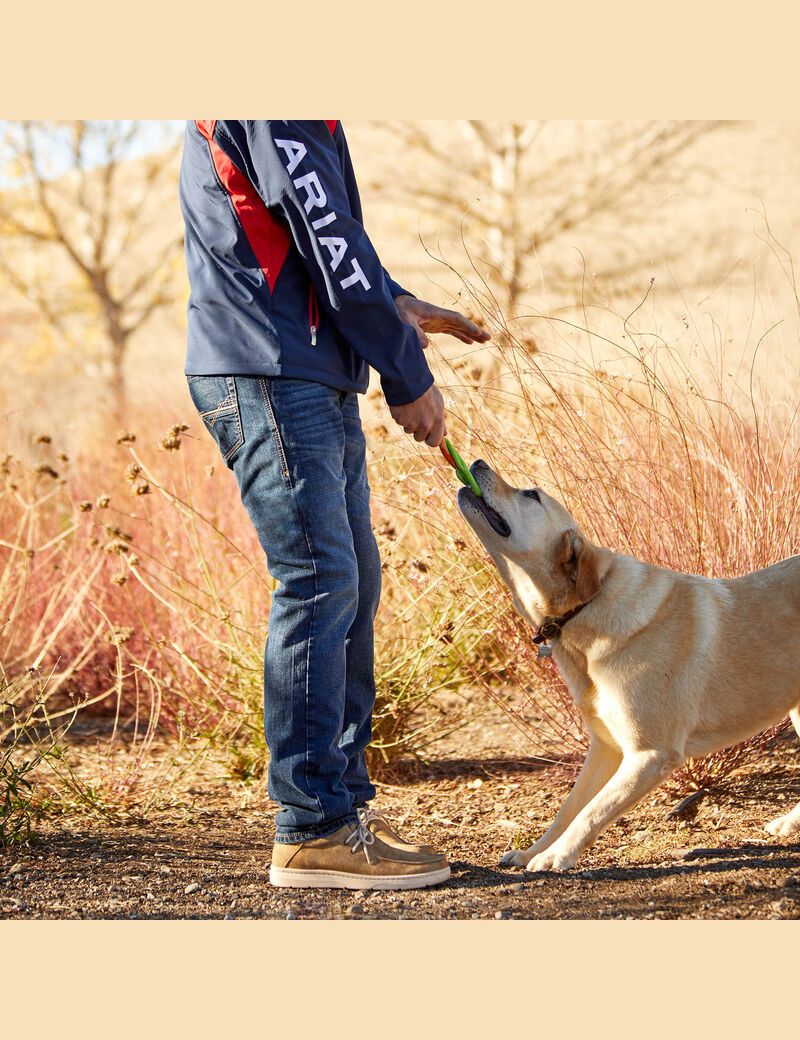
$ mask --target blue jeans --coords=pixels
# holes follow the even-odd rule
[[[270,753],[268,787],[270,796],[282,806],[276,821],[276,841],[290,843],[326,836],[356,818],[355,807],[375,797],[365,761],[375,699],[373,625],[381,590],[381,561],[371,526],[364,440],[356,395],[304,380],[242,376],[188,376],[191,398],[238,482],[241,495],[267,557],[267,567],[279,584],[272,597],[264,664],[265,733]]]

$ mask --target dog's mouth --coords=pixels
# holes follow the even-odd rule
[[[462,487],[459,491],[459,503],[462,508],[466,505],[470,506],[482,516],[494,532],[504,538],[510,537],[511,529],[505,518],[487,503],[485,497],[478,497],[469,487]]]

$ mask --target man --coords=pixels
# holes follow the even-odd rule
[[[365,763],[374,700],[373,623],[382,585],[380,561],[370,522],[369,491],[357,395],[367,389],[369,366],[377,370],[392,418],[417,440],[437,447],[445,433],[443,401],[423,355],[427,332],[447,332],[467,343],[487,341],[489,335],[462,316],[417,300],[389,278],[364,230],[359,198],[344,131],[338,121],[200,121],[187,122],[180,185],[190,283],[186,372],[192,399],[233,473],[278,585],[272,600],[265,656],[265,732],[270,752],[269,793],[280,804],[270,877],[273,884],[292,887],[413,888],[438,883],[450,876],[446,858],[431,849],[405,843],[382,816],[367,807],[375,794]]]

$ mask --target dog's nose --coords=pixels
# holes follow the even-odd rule
[[[476,459],[471,468],[474,469],[482,469],[489,470],[490,468],[488,464],[482,459]]]

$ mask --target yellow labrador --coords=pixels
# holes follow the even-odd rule
[[[534,871],[569,869],[607,826],[621,816],[690,756],[702,756],[757,734],[789,714],[800,735],[800,556],[794,556],[758,572],[729,581],[673,572],[590,544],[565,508],[540,489],[514,489],[480,459],[471,467],[483,497],[463,487],[458,498],[460,510],[487,549],[509,587],[517,610],[538,630],[534,641],[550,650],[590,733],[590,746],[579,777],[548,831],[530,848],[505,854],[500,862]],[[766,826],[771,834],[784,837],[800,833],[800,805]],[[742,645],[747,631],[762,631],[769,630],[768,649],[755,657]]]

